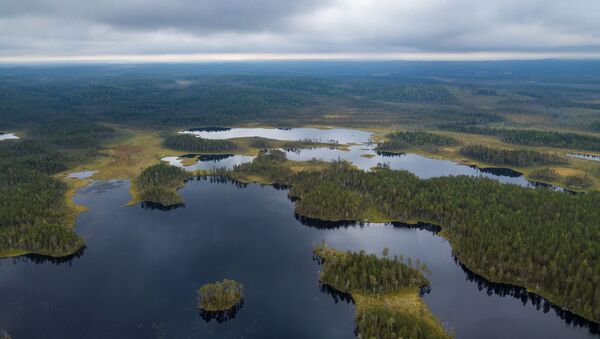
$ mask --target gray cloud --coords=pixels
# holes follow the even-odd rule
[[[0,56],[39,55],[101,55],[207,53],[364,53],[425,52],[523,52],[600,53],[600,2],[596,0],[485,0],[307,0],[153,0],[103,0],[92,1],[70,0],[0,0]]]

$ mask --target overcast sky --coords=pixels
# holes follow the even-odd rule
[[[600,0],[288,0],[61,0],[0,0],[0,60],[14,61],[41,58],[86,58],[90,59],[149,58],[197,58],[201,57],[224,58],[230,57],[265,58],[290,57],[305,58],[318,57],[391,58],[409,56],[429,58],[473,58],[556,56],[571,57],[600,57]]]

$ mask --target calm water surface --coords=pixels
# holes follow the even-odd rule
[[[214,182],[203,179],[189,181],[181,191],[186,203],[185,207],[169,211],[145,209],[140,205],[123,207],[129,199],[129,183],[121,181],[96,182],[78,192],[75,201],[91,208],[79,216],[76,229],[86,240],[87,248],[73,258],[51,261],[35,256],[0,260],[0,327],[5,329],[15,338],[346,338],[354,338],[354,305],[336,299],[318,284],[319,265],[313,260],[311,247],[322,240],[337,248],[381,253],[383,247],[388,245],[391,253],[418,258],[431,268],[431,291],[423,297],[434,314],[460,338],[595,338],[587,327],[581,327],[539,299],[532,300],[517,289],[491,285],[464,270],[454,260],[448,243],[430,231],[420,229],[379,224],[353,226],[297,220],[286,191],[267,186],[234,184],[226,181]],[[215,320],[205,321],[198,312],[196,291],[200,285],[225,278],[235,279],[245,284],[245,303],[232,320],[221,323]]]

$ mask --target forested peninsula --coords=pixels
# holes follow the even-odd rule
[[[181,168],[169,165],[162,162],[153,166],[144,169],[140,175],[135,179],[134,184],[137,199],[146,202],[155,203],[167,207],[183,204],[183,199],[176,191],[184,185],[186,179],[190,178],[190,174]]]
[[[384,258],[379,258],[373,254],[367,254],[363,251],[359,252],[343,252],[327,247],[325,243],[314,247],[314,253],[322,259],[323,269],[320,275],[320,281],[330,286],[340,292],[350,294],[356,305],[356,332],[360,338],[377,338],[386,339],[409,338],[451,338],[430,312],[418,294],[419,288],[429,284],[418,264],[414,265],[410,259],[408,265],[399,257],[388,258],[387,250],[384,248]]]
[[[597,228],[600,223],[600,192],[572,195],[545,189],[531,189],[513,185],[502,184],[494,180],[479,177],[457,176],[442,177],[423,180],[408,172],[383,169],[366,172],[354,168],[346,162],[338,162],[327,165],[324,170],[294,171],[295,165],[276,151],[259,155],[252,163],[242,164],[229,173],[231,177],[243,180],[250,178],[290,185],[290,194],[295,200],[295,211],[303,216],[328,220],[389,221],[423,221],[443,226],[441,235],[450,240],[455,255],[472,270],[494,281],[524,286],[563,307],[594,321],[600,321],[600,291],[594,288],[600,281],[600,262],[596,257],[599,251],[600,235]]]
[[[576,133],[565,132],[547,131],[528,129],[521,130],[515,129],[496,128],[466,125],[462,124],[441,124],[440,128],[457,132],[475,134],[495,136],[507,143],[530,146],[537,146],[576,149],[595,151],[600,151],[600,137],[591,135]]]

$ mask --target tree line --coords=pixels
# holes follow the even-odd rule
[[[458,132],[474,134],[498,136],[503,141],[509,143],[530,146],[540,146],[561,148],[578,149],[596,151],[600,151],[600,137],[589,135],[567,132],[543,131],[530,129],[524,130],[483,127],[477,126],[469,126],[455,124],[451,125],[442,125],[440,128],[451,130]]]
[[[459,154],[483,162],[498,165],[518,166],[519,167],[536,166],[554,164],[564,164],[568,161],[563,157],[548,153],[529,150],[521,150],[499,149],[490,147],[483,145],[466,145],[459,150]]]

